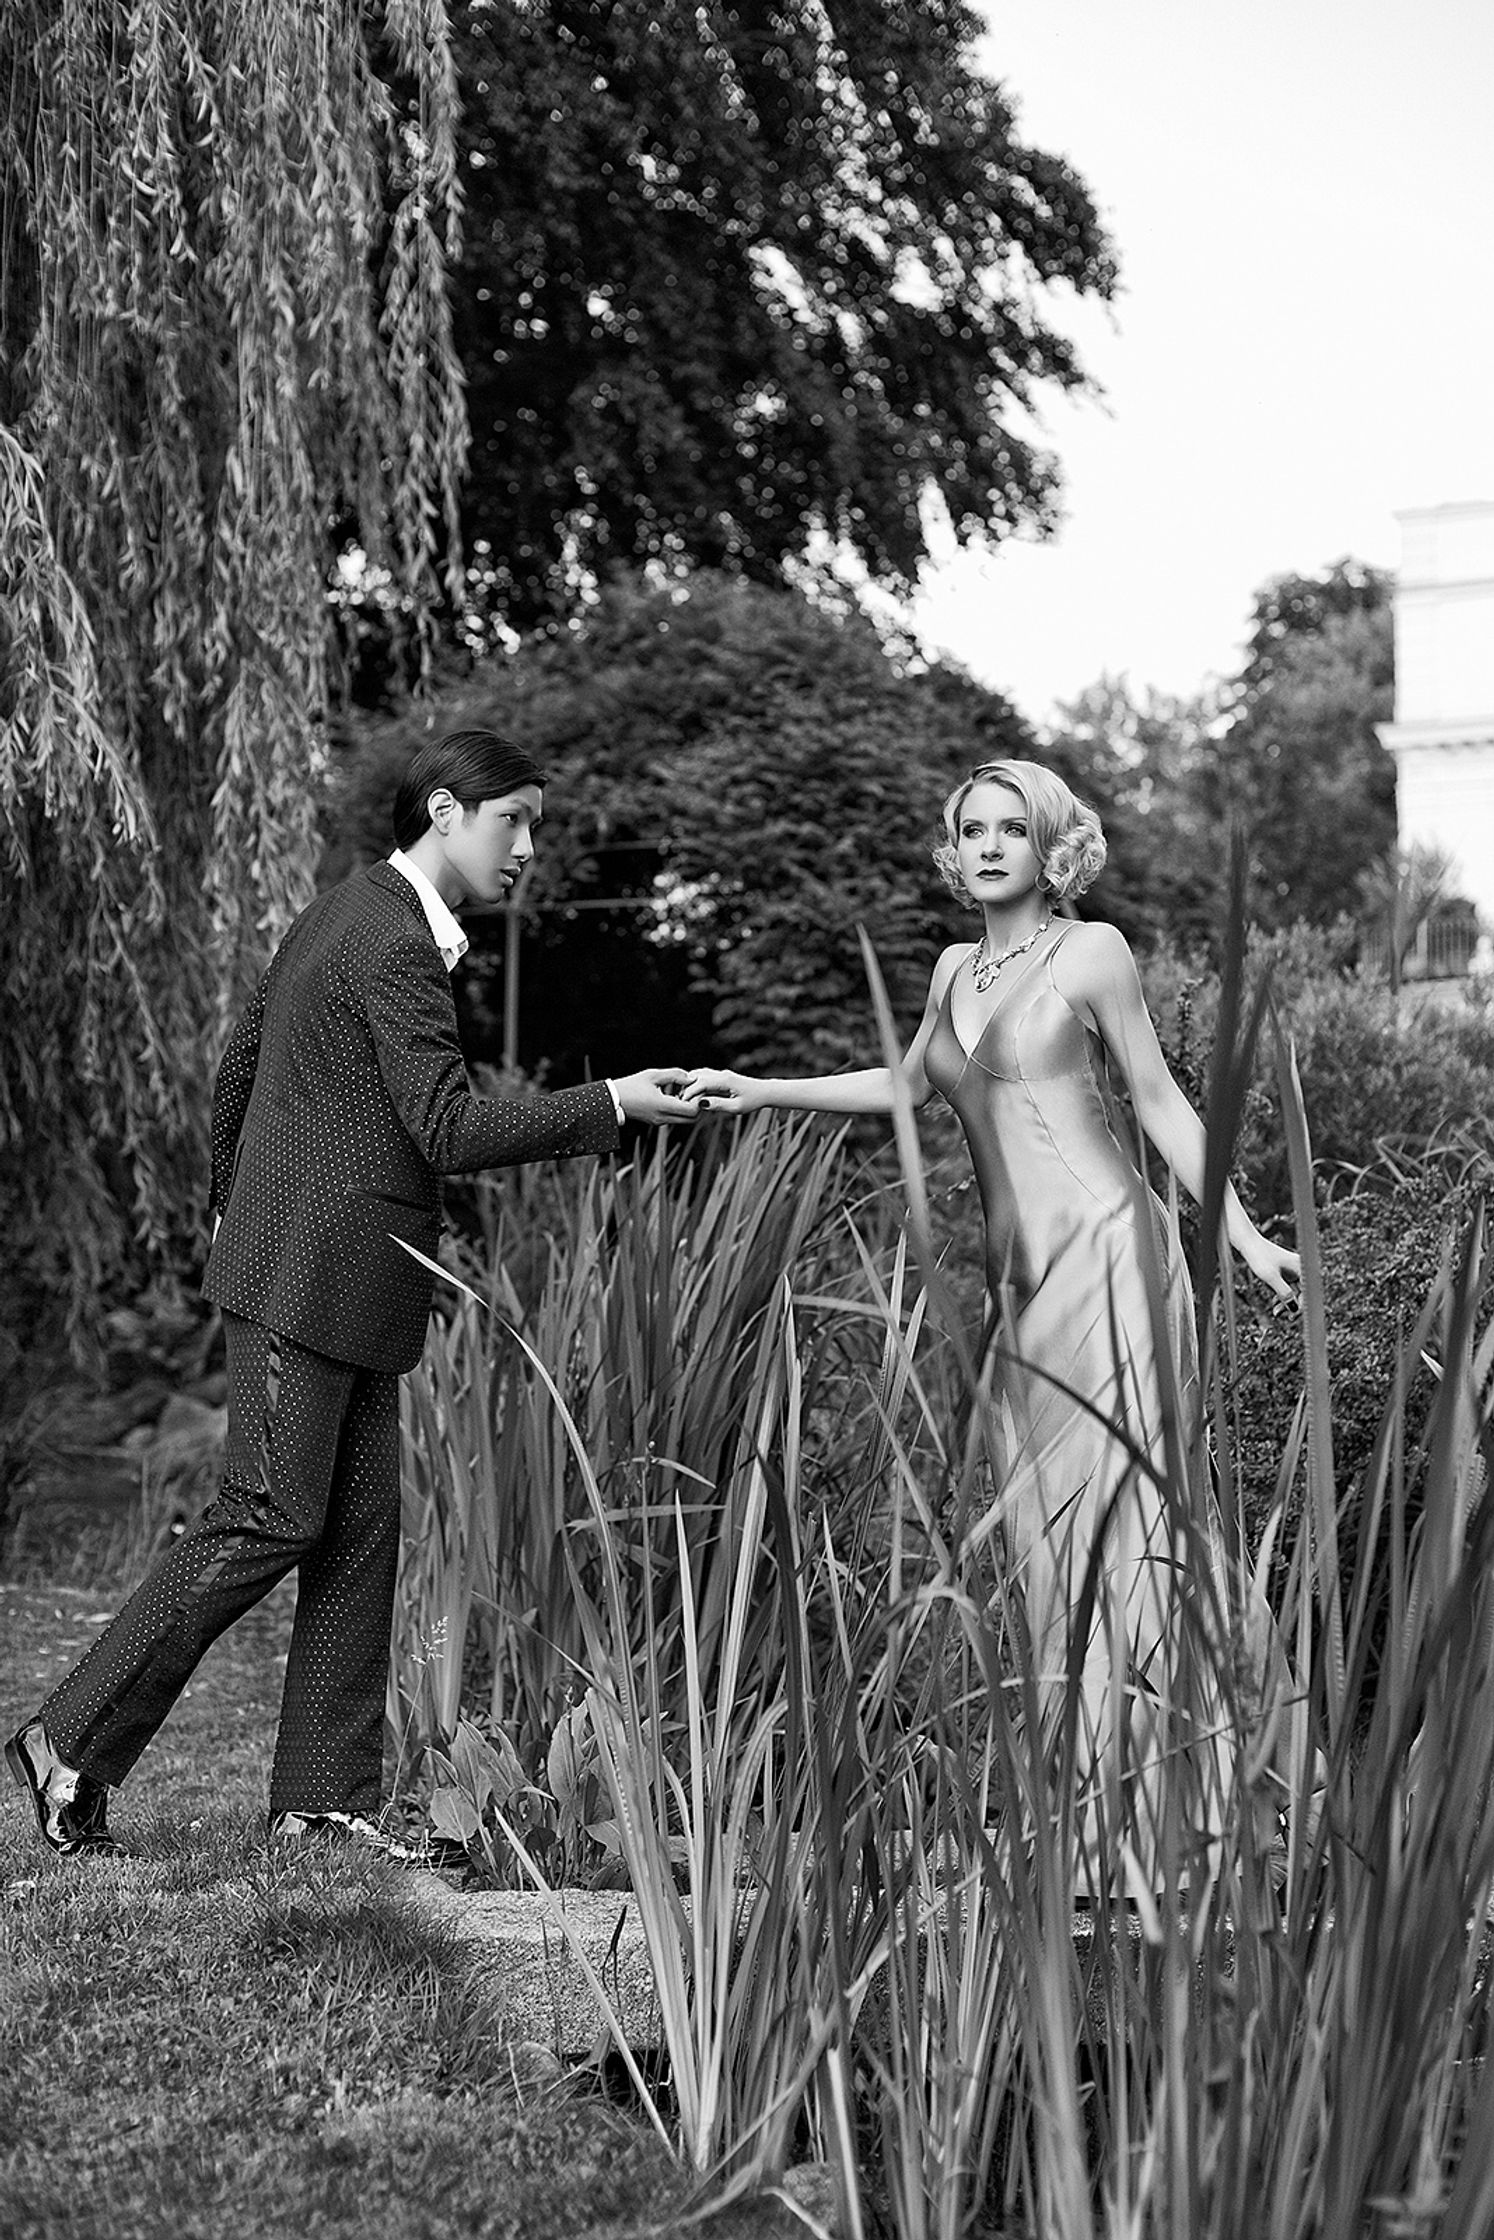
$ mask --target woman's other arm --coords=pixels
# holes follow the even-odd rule
[[[1054,958],[1054,982],[1076,1011],[1097,1031],[1123,1074],[1139,1124],[1181,1184],[1197,1202],[1202,1200],[1206,1157],[1205,1127],[1169,1071],[1145,1001],[1134,957],[1119,930],[1101,922],[1076,927]],[[1280,1297],[1292,1296],[1289,1278],[1300,1274],[1299,1255],[1265,1237],[1250,1219],[1232,1184],[1226,1184],[1223,1210],[1228,1241],[1248,1267]]]

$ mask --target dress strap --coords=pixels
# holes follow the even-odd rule
[[[1055,921],[1054,937],[1046,947],[1043,957],[1044,968],[1051,972],[1052,961],[1072,928],[1078,921],[1066,918]]]

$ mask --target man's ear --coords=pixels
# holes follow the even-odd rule
[[[427,801],[427,809],[432,825],[443,834],[449,829],[459,807],[449,789],[443,786],[433,790]]]

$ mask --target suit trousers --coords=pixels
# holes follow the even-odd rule
[[[224,1475],[216,1498],[151,1572],[80,1662],[49,1696],[39,1714],[61,1759],[109,1786],[122,1781],[159,1727],[210,1644],[291,1570],[299,1568],[297,1603],[271,1781],[270,1811],[376,1813],[380,1805],[385,1704],[400,1526],[398,1378],[328,1358],[256,1324],[225,1314],[229,1431]]]

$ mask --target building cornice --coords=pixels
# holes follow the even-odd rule
[[[1438,519],[1446,516],[1487,514],[1494,509],[1494,501],[1487,499],[1461,499],[1441,502],[1428,506],[1397,509],[1392,516],[1399,522],[1409,522]]]
[[[1494,595],[1494,577],[1486,571],[1478,574],[1455,577],[1415,576],[1398,576],[1395,591],[1399,597],[1408,594],[1442,594],[1449,593]]]
[[[1374,726],[1380,743],[1391,752],[1420,747],[1456,749],[1461,748],[1487,749],[1494,745],[1494,713],[1485,717],[1381,723]]]

